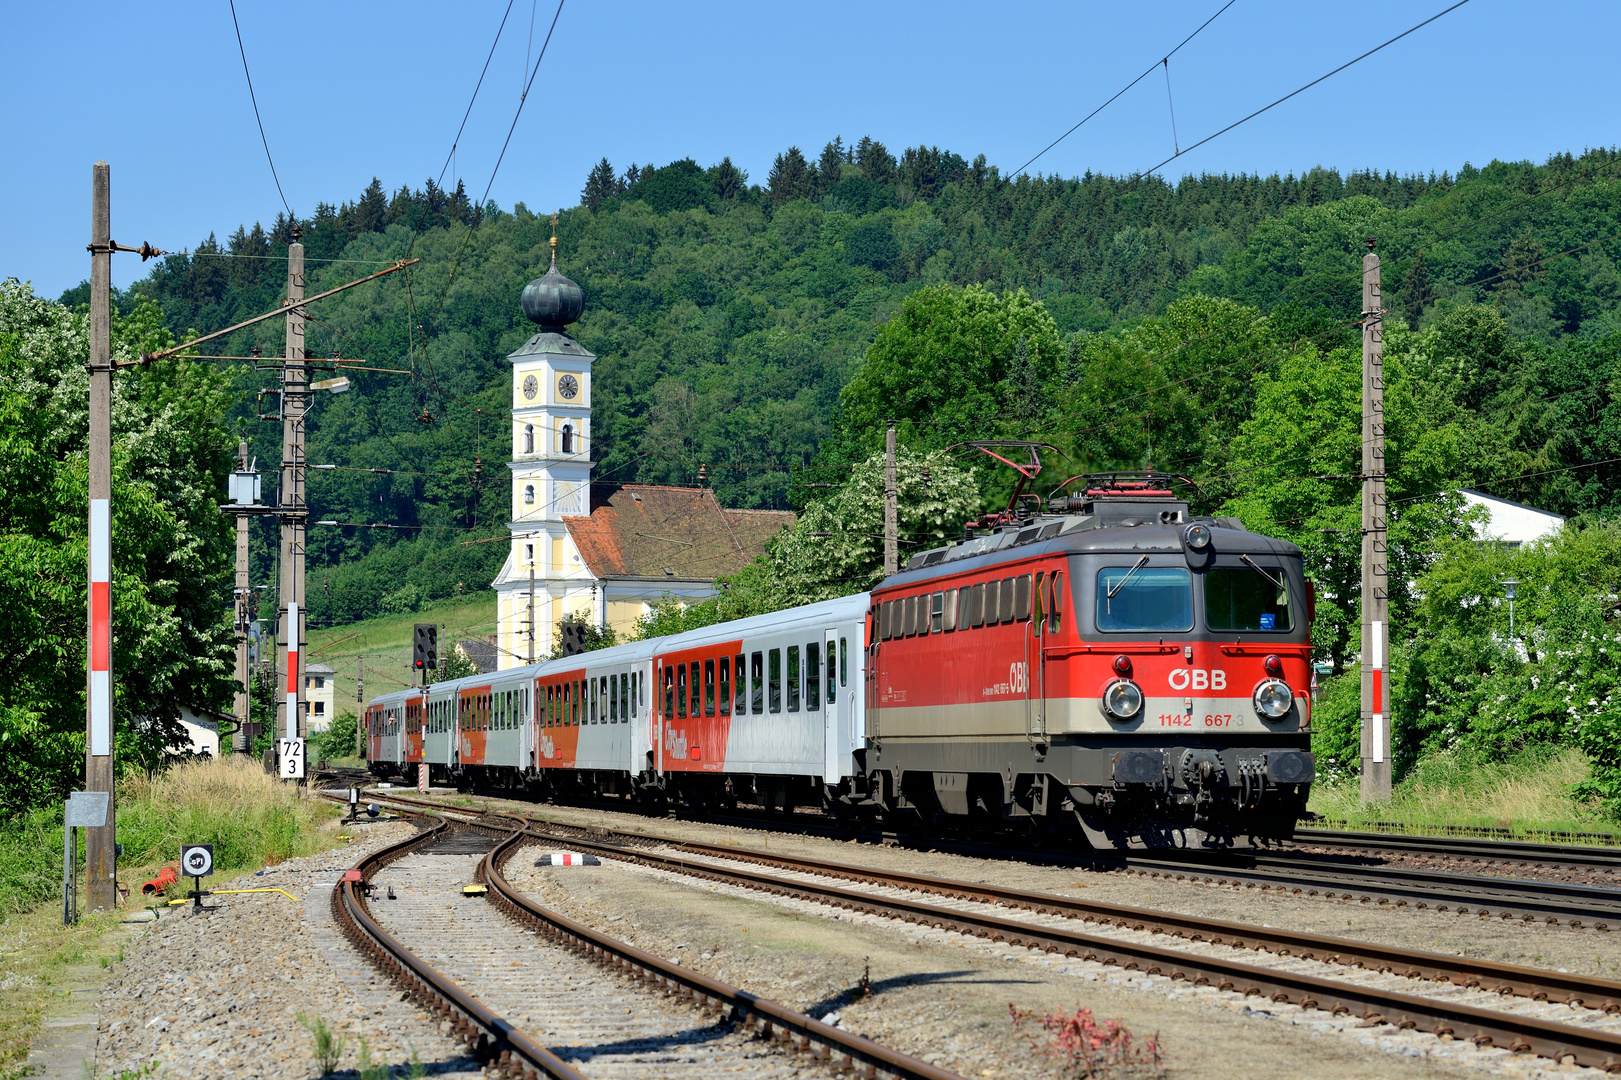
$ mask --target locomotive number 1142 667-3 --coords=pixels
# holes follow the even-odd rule
[[[1178,713],[1176,714],[1160,714],[1158,718],[1160,727],[1196,727],[1194,715],[1190,713],[1186,714]],[[1233,718],[1231,714],[1205,714],[1202,719],[1202,726],[1208,728],[1218,728],[1232,726]]]

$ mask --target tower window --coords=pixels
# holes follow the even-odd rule
[[[566,454],[575,452],[574,447],[574,430],[571,424],[566,424],[562,426],[561,437],[561,451]]]
[[[535,434],[533,424],[525,424],[523,431],[523,453],[532,455],[535,451]]]
[[[533,484],[527,484],[524,490],[524,503],[532,505],[535,501],[535,489]]]
[[[525,545],[525,557],[527,563],[534,563],[534,545],[531,543]]]

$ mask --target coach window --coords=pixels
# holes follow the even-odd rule
[[[570,720],[571,726],[580,726],[583,716],[583,699],[584,685],[583,681],[573,681],[571,685],[571,697]]]
[[[687,668],[686,663],[676,665],[677,678],[675,695],[676,699],[676,717],[684,720],[687,715]]]
[[[751,660],[751,714],[760,715],[764,713],[764,686],[763,653],[757,651],[752,653]]]
[[[837,698],[837,644],[830,642],[828,646],[828,654],[826,658],[826,676],[825,697],[830,709],[834,708]]]
[[[820,681],[821,677],[820,664],[820,643],[810,642],[805,645],[805,678],[806,712],[819,711],[821,692]]]
[[[691,716],[695,719],[701,716],[701,703],[702,699],[701,672],[700,661],[691,661]]]
[[[730,658],[724,657],[719,659],[718,684],[718,704],[720,716],[729,716],[731,712],[732,697],[730,676],[731,666]]]
[[[790,646],[787,650],[787,688],[788,712],[798,712],[800,708],[802,671],[800,663],[800,650],[798,646]]]
[[[840,659],[840,686],[848,686],[848,664],[849,652],[846,638],[841,637],[839,645]]]
[[[597,724],[602,722],[601,700],[602,696],[599,678],[591,678],[590,683],[590,724]]]
[[[631,708],[630,715],[633,719],[638,716],[639,692],[640,687],[639,680],[639,673],[631,673],[629,676],[629,684]]]
[[[541,726],[546,727],[552,727],[553,711],[553,695],[551,686],[546,686],[545,693]]]
[[[1032,581],[1031,576],[1027,574],[1013,579],[1013,606],[1012,617],[1018,621],[1025,621],[1030,618],[1031,610],[1031,589]]]
[[[780,649],[773,649],[769,651],[768,668],[768,700],[769,712],[774,714],[782,712],[782,657]]]
[[[608,715],[610,723],[618,723],[620,711],[619,682],[617,677],[608,676],[608,692],[609,706]]]
[[[955,588],[944,592],[942,615],[942,631],[947,632],[955,630],[957,625],[959,592]]]
[[[997,585],[995,581],[977,584],[973,588],[972,617],[972,627],[979,628],[987,622],[987,613],[994,610],[996,603]]]
[[[1102,568],[1097,572],[1096,605],[1097,629],[1101,631],[1188,631],[1193,627],[1190,572],[1184,567],[1146,567],[1143,558],[1134,565]]]
[[[945,594],[941,592],[932,593],[930,604],[930,633],[941,633],[944,628]]]
[[[734,694],[733,711],[735,715],[745,715],[747,707],[745,655],[739,654],[734,657]]]
[[[1004,623],[1014,621],[1016,595],[1014,585],[1015,579],[1011,577],[1007,579],[1002,579],[999,597],[1000,608],[998,621]]]
[[[711,717],[716,715],[716,677],[715,662],[712,658],[704,661],[704,715]]]
[[[611,676],[602,676],[600,680],[600,686],[601,708],[599,714],[599,722],[606,724],[610,722],[608,711],[609,688],[614,681]]]

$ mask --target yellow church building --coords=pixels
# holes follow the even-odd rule
[[[708,488],[625,485],[592,506],[592,365],[596,358],[565,331],[583,312],[583,290],[558,271],[554,235],[550,270],[524,288],[520,306],[539,331],[508,357],[512,365],[511,550],[494,584],[498,608],[497,648],[502,669],[551,655],[558,622],[573,616],[626,633],[655,602],[668,598],[696,602],[713,594],[717,577],[737,572],[760,553],[766,540],[795,519],[789,512],[725,509]]]

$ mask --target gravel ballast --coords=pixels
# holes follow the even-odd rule
[[[330,891],[342,872],[369,852],[415,833],[406,822],[387,821],[355,825],[355,842],[346,848],[291,861],[227,882],[204,882],[215,889],[280,887],[299,899],[271,893],[211,897],[206,912],[196,914],[189,905],[169,908],[129,946],[110,972],[101,1005],[96,1074],[109,1077],[157,1063],[161,1073],[173,1077],[243,1077],[301,1080],[320,1076],[311,1034],[298,1015],[322,1019],[347,1042],[338,1068],[353,1071],[360,1063],[364,1037],[374,1065],[391,1065],[402,1076],[416,1058],[430,1076],[456,1078],[482,1075],[460,1042],[441,1033],[439,1021],[422,1012],[352,949],[331,920]]]

